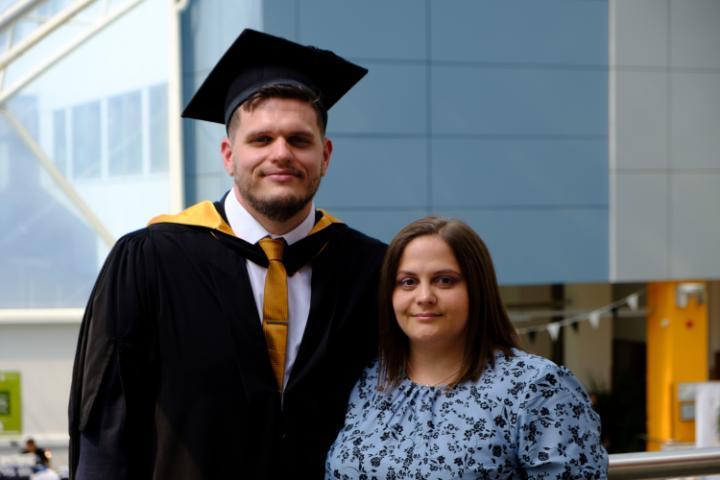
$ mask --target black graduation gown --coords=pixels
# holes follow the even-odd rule
[[[377,353],[377,279],[385,245],[339,222],[301,241],[316,251],[312,261],[311,305],[305,333],[281,402],[266,350],[261,325],[249,282],[245,259],[253,254],[247,243],[214,227],[159,223],[121,237],[105,262],[90,298],[81,327],[70,398],[71,475],[77,474],[79,459],[83,456],[84,478],[127,479],[322,478],[326,452],[343,423],[348,394],[366,363]],[[221,203],[215,203],[213,212],[225,228]],[[303,266],[287,266],[289,273]]]

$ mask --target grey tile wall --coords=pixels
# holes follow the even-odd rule
[[[671,59],[671,66],[676,67],[703,68],[720,68],[720,36],[717,29],[720,24],[720,3],[715,0],[671,0],[670,5]]]
[[[711,168],[720,170],[720,69],[713,73],[673,72],[670,78],[672,85],[672,95],[670,102],[672,114],[671,121],[671,164],[674,169],[693,168]],[[717,36],[720,40],[720,23],[718,23]],[[720,57],[720,48],[714,54]]]
[[[612,280],[625,281],[720,277],[720,261],[716,251],[720,241],[718,216],[720,201],[720,43],[720,2],[712,0],[613,0],[611,30],[615,32],[614,40],[616,64],[612,66],[616,93],[613,99],[615,114],[615,168],[611,173],[611,182],[615,185],[611,219],[613,235],[611,243]]]
[[[616,168],[645,168],[656,169],[669,167],[668,135],[669,107],[667,100],[669,95],[668,76],[654,71],[617,71],[616,76],[616,93],[615,97],[616,113]]]
[[[615,259],[616,277],[625,281],[642,281],[648,279],[661,279],[670,277],[670,267],[668,259],[670,219],[666,213],[670,193],[666,173],[626,173],[617,177],[615,198],[617,209],[615,244],[623,247],[617,249],[617,258]]]
[[[668,47],[668,40],[667,35],[670,0],[612,0],[612,7],[613,17],[611,31],[615,33],[613,40],[617,47],[614,52],[615,64],[621,66],[663,67],[667,65]]]
[[[672,176],[671,190],[672,200],[669,218],[672,226],[670,238],[671,246],[670,253],[671,275],[676,278],[720,278],[720,256],[717,249],[720,244],[720,176],[720,169],[712,173],[677,173]]]

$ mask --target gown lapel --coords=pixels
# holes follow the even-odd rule
[[[328,322],[333,316],[337,299],[337,263],[331,260],[330,250],[334,250],[337,246],[332,244],[332,238],[345,226],[341,222],[322,210],[317,210],[315,226],[308,236],[287,247],[284,261],[288,275],[292,275],[305,265],[311,264],[313,269],[311,284],[311,298],[309,315],[298,354],[287,387],[302,377],[304,372],[323,356],[329,337],[330,326]],[[236,355],[238,370],[242,372],[243,386],[249,402],[264,401],[270,393],[278,393],[268,356],[261,324],[250,285],[246,262],[239,262],[240,268],[238,275],[238,294],[232,303],[233,312],[228,317],[228,328],[237,344]],[[227,221],[222,200],[214,203],[207,201],[194,205],[176,215],[161,215],[153,218],[148,224],[171,223],[206,228],[215,239],[244,258],[264,267],[268,267],[268,260],[259,245],[249,243],[235,236]]]

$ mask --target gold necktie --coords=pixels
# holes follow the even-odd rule
[[[269,263],[265,283],[263,309],[263,330],[272,367],[278,385],[279,391],[283,391],[283,386],[288,326],[288,295],[286,270],[282,261],[285,244],[284,239],[274,239],[267,237],[259,241],[260,246],[267,256]]]

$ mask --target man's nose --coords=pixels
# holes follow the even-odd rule
[[[281,160],[285,160],[293,157],[293,153],[291,148],[287,140],[281,137],[277,137],[271,146],[270,157],[273,159]]]

